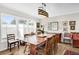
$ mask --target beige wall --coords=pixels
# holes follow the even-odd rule
[[[54,17],[49,18],[48,22],[58,22],[59,23],[58,28],[59,28],[58,31],[49,31],[52,32],[61,32],[62,34],[63,30],[63,21],[68,21],[68,32],[79,32],[79,13],[74,13],[76,14],[71,14],[62,16]],[[70,30],[69,21],[76,21],[76,23],[75,30]]]

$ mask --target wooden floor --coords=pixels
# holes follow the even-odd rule
[[[58,47],[57,55],[63,55],[66,50],[74,51],[75,52],[79,52],[79,48],[73,48],[71,45],[67,44],[59,44]]]
[[[29,52],[24,53],[24,47],[26,46],[20,46],[19,50],[18,47],[12,49],[12,52],[11,52],[8,50],[7,50],[0,52],[0,55],[28,55]],[[59,43],[58,45],[58,49],[56,55],[63,55],[66,50],[70,50],[75,52],[79,52],[79,48],[74,48],[70,45],[69,44],[65,44]]]

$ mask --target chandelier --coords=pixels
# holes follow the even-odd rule
[[[38,15],[42,15],[48,17],[48,12],[46,10],[46,4],[44,3],[41,4],[43,5],[38,8]]]

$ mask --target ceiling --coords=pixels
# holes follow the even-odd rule
[[[70,14],[79,12],[79,4],[77,3],[46,3],[47,6],[46,7],[48,14],[49,12],[49,17],[57,16]],[[18,11],[28,14],[35,17],[39,17],[38,14],[38,7],[41,6],[41,3],[1,3],[0,5],[2,5],[8,8]]]

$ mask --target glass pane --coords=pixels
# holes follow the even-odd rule
[[[25,20],[19,20],[19,24],[25,24]]]
[[[25,20],[21,19],[23,20],[19,19],[18,24],[18,35],[19,39],[24,39],[24,28]]]
[[[1,18],[2,21],[1,26],[1,36],[2,40],[7,40],[7,34],[12,33],[16,35],[16,22],[14,18],[14,16],[6,15],[2,15]]]
[[[16,24],[16,21],[15,21],[13,16],[2,16],[2,24]]]
[[[48,30],[51,30],[52,32],[52,22],[49,22],[48,25]]]

